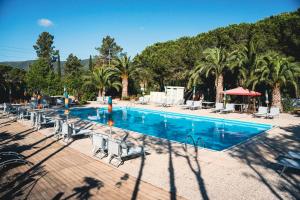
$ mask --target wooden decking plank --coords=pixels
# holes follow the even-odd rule
[[[125,173],[109,165],[70,148],[52,138],[47,138],[43,135],[37,132],[35,132],[23,137],[21,137],[17,140],[12,140],[7,143],[8,145],[15,143],[21,146],[32,146],[32,148],[21,151],[24,156],[29,156],[28,160],[35,164],[39,163],[42,170],[48,173],[40,178],[33,189],[29,187],[24,189],[23,193],[28,193],[30,190],[29,199],[50,199],[61,193],[63,198],[76,193],[75,189],[88,188],[89,195],[91,195],[91,199],[130,199],[132,195],[137,179],[129,175],[127,180],[121,180]],[[138,199],[170,199],[170,193],[148,183],[140,181],[139,190],[137,195]],[[14,123],[8,126],[2,127],[1,126],[0,131],[7,131],[13,136],[29,128],[27,128],[17,123]],[[29,166],[24,165],[11,169],[5,176],[12,176],[15,174],[24,172],[29,170],[30,174],[36,172]],[[85,181],[85,177],[90,177],[103,182],[104,186],[98,189],[97,184],[90,186]],[[117,182],[121,182],[121,186],[117,187]],[[84,191],[78,194],[84,195]]]

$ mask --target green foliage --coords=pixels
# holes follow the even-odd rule
[[[93,65],[92,56],[90,54],[89,61],[89,70],[92,71],[93,71]]]
[[[48,84],[48,80],[49,67],[48,62],[44,59],[40,58],[31,65],[30,64],[29,69],[27,73],[26,74],[26,81],[28,88],[30,92],[43,92],[43,93],[47,92]]]
[[[297,84],[297,78],[299,77],[300,73],[300,67],[299,63],[294,62],[294,59],[291,57],[286,57],[279,54],[275,52],[272,51],[265,54],[258,58],[257,65],[256,70],[255,68],[255,73],[257,77],[253,82],[253,88],[259,82],[263,82],[268,85],[271,86],[278,84],[281,86],[287,86],[287,83],[288,84],[292,85],[296,91],[298,87]]]
[[[8,102],[9,100],[9,96],[13,102],[16,99],[25,99],[24,92],[26,90],[25,77],[26,72],[23,70],[5,65],[0,65],[0,102]],[[10,92],[11,90],[11,95],[9,94]]]
[[[128,96],[128,79],[133,77],[133,75],[136,71],[136,69],[131,60],[126,54],[125,54],[120,57],[117,58],[116,63],[116,67],[115,65],[117,75],[122,79],[122,98]]]
[[[206,33],[202,33],[194,37],[184,37],[177,40],[154,44],[146,48],[138,55],[134,59],[135,66],[140,67],[151,73],[149,77],[153,82],[151,86],[152,90],[158,87],[163,90],[165,85],[169,84],[183,86],[190,88],[193,85],[199,85],[205,89],[209,88],[210,92],[214,90],[214,85],[210,82],[213,76],[226,71],[224,78],[224,85],[234,87],[241,85],[248,88],[253,86],[254,70],[256,66],[257,58],[268,51],[272,50],[286,55],[294,57],[296,61],[300,61],[300,12],[285,13],[267,18],[256,23],[250,24],[245,23],[232,25],[215,29]],[[224,70],[224,65],[220,65],[224,59],[211,56],[212,60],[219,60],[219,66],[223,66],[219,69],[213,70],[206,70],[208,78],[196,72],[200,69],[204,67],[207,55],[204,50],[209,49],[214,49],[217,47],[226,53],[236,52],[230,56],[236,57],[228,63]],[[263,83],[258,84],[262,89]],[[193,66],[199,66],[199,64],[203,66],[198,68]],[[220,51],[219,55],[224,54]]]
[[[50,34],[47,32],[43,32],[39,35],[38,39],[36,43],[37,44],[33,46],[36,51],[38,57],[41,58],[45,59],[45,61],[47,61],[50,66],[52,58],[52,57],[55,52],[54,49],[53,42],[54,36]]]
[[[289,97],[285,97],[287,98],[283,98],[282,101],[283,110],[286,112],[290,112],[294,110],[293,102],[291,98]]]
[[[104,96],[107,89],[116,89],[118,92],[121,87],[121,84],[119,80],[116,72],[114,68],[104,67],[97,67],[99,68],[95,68],[94,71],[89,73],[89,75],[84,76],[84,86],[89,86],[97,88],[99,90],[98,95],[99,97]]]
[[[64,66],[64,83],[68,90],[70,94],[74,95],[77,100],[82,94],[81,89],[83,84],[83,80],[81,75],[83,71],[83,67],[80,62],[80,61],[75,55],[71,54],[68,57]]]
[[[60,80],[61,78],[61,67],[60,54],[58,49],[55,54],[57,57],[57,75]]]
[[[122,100],[123,100],[127,101],[131,99],[132,98],[128,96],[124,96],[123,98],[122,96]]]
[[[107,64],[109,59],[115,59],[119,56],[123,49],[115,42],[115,39],[109,36],[107,36],[102,39],[102,43],[101,46],[96,48],[97,51],[98,49],[100,56],[100,58],[104,60]]]

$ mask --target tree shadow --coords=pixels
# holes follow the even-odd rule
[[[190,149],[193,149],[191,153],[189,153],[188,149],[186,146],[182,146],[183,152],[184,150],[184,155],[180,154],[177,154],[177,156],[181,156],[185,158],[190,169],[193,173],[197,181],[198,185],[199,192],[203,199],[207,200],[209,199],[204,181],[204,180],[201,175],[201,169],[200,164],[198,158],[198,148],[195,143],[192,148],[191,146]],[[193,165],[193,164],[197,166],[195,168]],[[192,156],[192,160],[191,158]]]
[[[90,177],[84,177],[84,185],[82,186],[73,188],[73,190],[74,192],[68,196],[62,199],[68,200],[66,199],[88,199],[92,197],[93,196],[90,191],[95,188],[98,190],[100,190],[103,186],[104,188],[104,183],[100,180]],[[53,199],[60,199],[63,195],[62,193],[58,193]]]
[[[7,135],[2,135],[1,133],[1,141],[0,139],[1,145],[9,144],[8,143],[12,142],[16,142],[16,141],[24,139],[25,137],[35,132],[35,130],[33,129],[27,129],[27,130],[20,132],[16,134],[13,134],[7,133]]]
[[[118,188],[121,188],[123,183],[129,179],[129,174],[125,173],[121,178],[120,176],[120,181],[119,181],[114,185]]]
[[[4,193],[0,199],[12,199],[18,196],[20,196],[24,195],[24,190],[31,186],[32,184],[32,188],[28,191],[31,192],[37,181],[43,176],[47,173],[43,168],[42,164],[43,164],[48,160],[63,150],[67,147],[73,143],[71,142],[59,148],[41,160],[30,167],[29,169],[22,173],[20,173],[14,176],[12,180],[8,182],[1,186],[0,193]],[[33,144],[34,145],[39,143],[44,140],[48,139],[48,137],[44,137],[44,138],[30,145],[25,145],[27,149],[31,149]],[[13,144],[15,145],[10,146],[10,148],[17,145],[18,144]],[[13,169],[11,165],[9,169]],[[29,194],[25,195],[28,196]],[[12,150],[15,151],[15,149]]]
[[[286,198],[282,196],[279,191],[288,193],[288,194],[297,199],[299,199],[300,197],[299,193],[300,187],[295,176],[299,175],[299,172],[288,170],[280,177],[278,185],[273,184],[269,181],[267,176],[258,169],[264,169],[273,171],[279,175],[279,170],[283,167],[276,163],[276,159],[281,155],[285,155],[289,151],[299,151],[300,145],[300,125],[283,128],[277,128],[288,132],[288,134],[283,133],[274,136],[270,135],[262,135],[252,140],[233,149],[228,152],[229,155],[243,162],[253,171],[256,176],[252,178],[256,178],[265,185],[274,196],[278,199],[282,199]],[[244,176],[250,177],[252,175],[245,173]],[[291,174],[288,172],[294,172]]]
[[[129,140],[141,141],[141,137],[144,137],[143,141],[145,146],[150,149],[153,150],[158,154],[164,154],[168,155],[168,164],[169,186],[169,191],[170,199],[176,199],[177,197],[176,179],[175,174],[175,168],[173,160],[173,156],[180,156],[185,158],[191,170],[194,174],[198,183],[199,190],[201,195],[203,199],[209,199],[206,190],[204,181],[201,175],[201,170],[199,161],[197,159],[197,154],[195,157],[196,169],[192,167],[192,160],[186,155],[182,154],[183,150],[183,144],[178,144],[174,145],[172,141],[160,138],[150,137],[143,135],[139,137],[135,138],[130,135],[128,137]],[[143,169],[145,163],[142,160],[140,167],[138,177],[136,181],[136,187],[140,183],[142,175]],[[135,186],[134,194],[132,199],[136,199],[138,191]],[[197,147],[195,147],[194,150],[198,155]]]
[[[1,185],[0,194],[2,194],[2,196],[0,196],[0,199],[7,199],[22,198],[27,199],[27,198],[30,194],[37,183],[41,178],[47,174],[47,173],[42,166],[39,166],[28,172],[26,174],[24,173],[20,173],[16,174],[10,178],[6,177],[8,179],[2,184]]]
[[[141,157],[141,162],[138,175],[135,183],[134,189],[132,193],[131,199],[133,200],[137,199],[138,194],[139,190],[139,188],[141,180],[143,174],[143,170],[145,162],[145,156],[143,153]],[[145,135],[141,137],[142,141],[143,147],[145,146]]]
[[[169,173],[170,189],[170,198],[171,200],[175,200],[176,198],[177,190],[175,182],[175,175],[173,163],[172,156],[172,151],[173,151],[172,147],[172,143],[168,140],[167,142],[168,148],[168,156],[169,160],[168,165],[169,165],[168,169]]]

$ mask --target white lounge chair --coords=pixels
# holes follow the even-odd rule
[[[193,101],[191,100],[187,100],[185,105],[183,105],[180,107],[184,109],[188,109],[193,105]]]
[[[261,105],[258,109],[258,112],[253,114],[255,117],[267,117],[268,111],[268,107],[261,107]]]
[[[62,132],[63,140],[64,142],[66,138],[67,139],[67,143],[68,142],[70,138],[77,136],[83,135],[87,135],[91,134],[92,130],[88,129],[81,128],[75,127],[75,125],[73,123],[69,124],[66,122],[65,121],[62,125]]]
[[[56,120],[54,120],[50,117],[48,117],[44,114],[46,113],[38,112],[37,112],[36,116],[35,127],[38,131],[42,126],[54,125],[55,121]]]
[[[224,103],[216,103],[215,106],[216,107],[212,109],[212,112],[219,112],[224,109],[223,104]]]
[[[100,158],[106,157],[108,154],[107,147],[108,149],[108,136],[97,133],[92,132],[91,134],[91,138],[93,147],[92,151],[94,156],[95,156],[100,153],[102,156]]]
[[[119,140],[109,139],[108,142],[108,152],[110,156],[109,163],[110,164],[113,159],[117,159],[119,161],[116,165],[116,167],[119,167],[119,165],[123,164],[125,158],[132,156],[144,155],[145,157],[145,151],[143,146],[136,147],[134,146],[128,146],[128,144],[127,143],[123,141],[123,142]]]
[[[283,157],[278,160],[278,164],[283,166],[283,168],[280,174],[281,176],[287,168],[292,168],[300,170],[300,160],[296,159],[285,158]]]
[[[0,152],[0,169],[1,169],[7,166],[7,165],[14,164],[14,165],[17,164],[32,164],[29,161],[25,160],[24,156],[16,152]]]
[[[165,103],[164,106],[167,107],[172,106],[174,102],[175,101],[171,98],[167,98]]]
[[[192,106],[190,106],[191,111],[192,110],[195,110],[200,108],[201,110],[202,106],[202,101],[194,101]]]
[[[174,105],[183,105],[184,101],[184,99],[180,99],[178,100],[174,100]]]
[[[226,105],[225,109],[224,109],[219,112],[223,113],[234,112],[235,111],[234,104],[226,104]]]
[[[274,118],[275,116],[279,116],[280,110],[278,107],[271,107],[270,109],[270,113],[267,114],[267,117],[270,118]]]
[[[139,97],[139,100],[136,102],[139,104],[143,104],[144,100],[144,97]]]
[[[148,98],[150,97],[144,96],[142,97],[140,97],[138,103],[140,104],[144,104],[142,105],[148,104],[150,99]]]
[[[300,160],[300,152],[289,151],[286,155],[283,156],[293,159],[297,159]]]

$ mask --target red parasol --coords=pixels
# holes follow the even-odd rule
[[[247,89],[241,88],[243,87],[237,87],[239,88],[235,88],[230,90],[223,91],[222,93],[228,95],[232,95],[247,96],[260,96],[261,94],[261,93],[254,91],[250,91]]]

